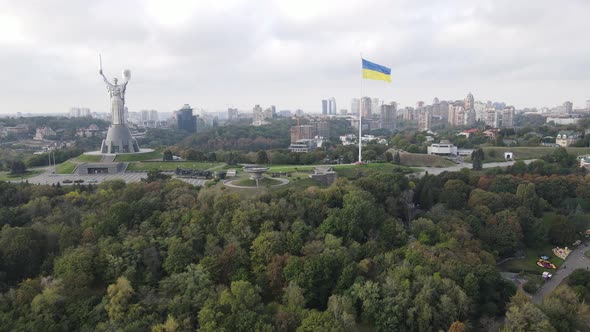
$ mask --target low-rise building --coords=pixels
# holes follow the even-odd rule
[[[581,133],[570,131],[559,131],[556,137],[556,144],[557,144],[562,147],[567,147],[571,145],[577,141],[578,140],[582,138],[582,137]]]
[[[584,156],[579,159],[579,166],[583,168],[586,168],[589,172],[590,170],[590,156]]]
[[[56,136],[56,132],[54,131],[49,127],[41,127],[36,129],[36,133],[34,137],[32,138],[35,140],[43,140],[49,138],[47,137],[52,137]]]
[[[312,139],[302,139],[300,140],[299,140],[295,143],[291,143],[288,149],[289,149],[290,152],[295,152],[306,153],[315,150],[318,146],[316,140]]]
[[[457,155],[458,151],[457,147],[450,143],[444,142],[440,142],[442,143],[434,143],[427,148],[427,153],[429,154],[445,156]]]

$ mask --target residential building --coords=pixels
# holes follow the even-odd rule
[[[418,116],[418,131],[426,131],[430,130],[432,122],[432,111],[423,109],[419,111]]]
[[[453,105],[449,105],[448,114],[448,123],[453,126],[458,126],[463,125],[464,121],[464,107],[461,105],[455,104],[451,104]]]
[[[568,114],[572,113],[573,107],[573,103],[569,101],[565,101],[563,104],[563,108],[564,112]]]
[[[358,115],[360,111],[360,100],[356,98],[353,98],[351,101],[351,114],[354,115]]]
[[[363,97],[360,102],[360,111],[363,118],[367,118],[371,117],[372,113],[372,103],[371,98],[367,97]]]
[[[484,113],[484,117],[483,120],[486,126],[488,126],[492,128],[498,128],[500,127],[499,122],[498,113],[495,108],[487,108]]]
[[[34,137],[32,138],[35,140],[43,140],[49,138],[47,137],[52,137],[56,136],[56,132],[51,129],[50,127],[41,127],[36,129],[36,133]]]
[[[381,102],[379,99],[380,98],[372,98],[371,101],[371,111],[374,111],[376,113],[378,112],[382,103]]]
[[[71,107],[69,113],[69,117],[72,118],[87,117],[91,117],[91,113],[89,108],[85,108]]]
[[[179,110],[175,112],[177,127],[178,129],[186,131],[190,133],[195,133],[197,130],[197,116],[193,115],[193,110],[189,104],[184,104],[184,106]]]
[[[571,145],[577,141],[582,138],[582,137],[581,133],[570,131],[559,131],[556,137],[556,144],[557,144],[562,147],[567,147]]]
[[[291,143],[295,143],[301,140],[306,139],[313,139],[315,136],[315,126],[309,125],[299,125],[295,126],[291,126],[290,133]]]
[[[228,121],[231,122],[236,121],[238,118],[238,109],[236,108],[228,108],[227,113]]]
[[[101,133],[99,128],[96,124],[92,124],[87,128],[81,128],[77,129],[76,134],[76,136],[83,137],[100,137]]]
[[[315,121],[311,121],[310,124],[313,128],[313,133],[312,138],[316,136],[320,137],[321,138],[328,138],[330,133],[330,130],[328,121],[322,120],[319,120]]]
[[[511,106],[505,108],[501,111],[502,113],[502,122],[501,127],[504,128],[513,128],[514,126],[513,120],[514,121],[515,108]]]
[[[390,131],[394,131],[396,129],[397,121],[397,105],[394,101],[389,104],[385,104],[381,105],[381,127]]]
[[[474,109],[474,97],[472,93],[470,91],[464,101],[464,107],[466,110],[470,110]]]
[[[264,112],[261,106],[257,104],[253,109],[253,120],[252,124],[255,126],[260,126],[266,124],[264,120],[265,116]]]

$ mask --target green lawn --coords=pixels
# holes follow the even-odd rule
[[[403,152],[405,153],[400,153],[400,161],[401,165],[407,166],[426,167],[447,167],[456,165],[454,162],[439,156],[434,155],[411,153],[407,153]]]
[[[504,161],[504,152],[513,152],[515,160],[532,159],[536,159],[553,152],[557,148],[551,147],[540,147],[483,147],[485,157],[483,161],[487,162]],[[590,154],[590,148],[578,147],[569,147],[567,149],[568,153],[575,155],[581,155]]]
[[[537,260],[543,255],[549,256],[552,263],[559,267],[564,261],[553,254],[552,249],[556,246],[549,244],[535,248],[527,248],[525,251],[525,258],[521,259],[517,259],[505,262],[499,266],[501,270],[517,273],[521,271],[538,275],[545,271],[552,273],[553,269],[545,269],[536,265]]]
[[[117,155],[114,160],[116,162],[123,162],[144,161],[158,159],[162,160],[162,155],[160,152],[156,151],[151,151],[153,152],[134,154],[117,154]]]
[[[127,171],[146,171],[154,169],[165,171],[172,171],[177,168],[194,169],[204,170],[223,165],[223,163],[196,162],[188,161],[145,161],[141,162],[139,161],[137,162],[131,162],[128,166]]]
[[[0,181],[10,181],[24,179],[30,178],[39,174],[43,172],[42,170],[28,170],[26,173],[17,175],[12,175],[8,172],[1,172],[0,175]]]
[[[102,159],[102,155],[89,155],[83,154],[73,159],[75,160],[72,161],[83,162],[98,162]]]
[[[372,163],[374,164],[352,165],[339,165],[334,167],[334,169],[338,175],[343,177],[350,178],[355,178],[361,173],[364,175],[370,175],[376,173],[381,173],[392,174],[394,170],[398,170],[406,174],[422,171],[420,169],[407,167],[405,166],[388,163]]]
[[[77,164],[70,161],[66,161],[62,163],[57,165],[56,164],[55,170],[57,174],[71,174],[74,170],[76,168]]]

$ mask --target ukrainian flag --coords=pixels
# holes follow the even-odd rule
[[[365,79],[381,80],[391,82],[391,69],[363,59],[362,60],[362,77]]]

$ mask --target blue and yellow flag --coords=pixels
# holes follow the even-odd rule
[[[365,79],[381,80],[391,82],[391,69],[363,59],[362,60],[362,77]]]

